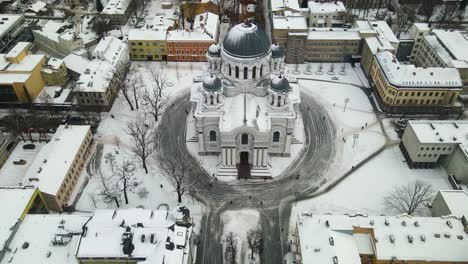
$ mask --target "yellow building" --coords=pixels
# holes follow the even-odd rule
[[[31,103],[38,96],[44,87],[45,83],[41,73],[45,60],[45,55],[34,55],[29,53],[30,42],[19,42],[11,51],[6,54],[0,54],[0,102],[17,103]]]
[[[68,80],[68,74],[67,69],[63,60],[51,57],[47,61],[41,73],[46,85],[51,86],[60,86],[65,84]]]
[[[456,101],[462,89],[462,83],[459,72],[453,68],[444,68],[440,67],[428,68],[419,68],[412,65],[400,64],[391,52],[385,51],[376,54],[370,70],[370,76],[375,96],[380,107],[384,111],[388,113],[420,114],[424,113],[429,114],[458,114],[462,109],[461,105]]]
[[[167,59],[167,53],[166,38],[167,30],[160,28],[162,29],[156,30],[146,30],[134,29],[130,31],[128,38],[130,57],[133,60],[143,60],[158,61]]]

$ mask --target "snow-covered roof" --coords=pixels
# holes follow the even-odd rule
[[[37,215],[27,215],[15,235],[10,245],[11,250],[6,253],[1,263],[15,264],[34,263],[56,263],[79,264],[75,256],[75,252],[79,242],[84,224],[89,220],[90,216],[76,214],[72,215],[60,214],[39,214]]]
[[[271,5],[271,9],[273,12],[280,11],[287,9],[298,11],[300,11],[300,6],[298,0],[272,0],[270,1]]]
[[[430,30],[429,24],[427,23],[413,23],[412,26],[413,26],[419,30],[420,31],[426,31]]]
[[[50,73],[58,70],[64,63],[65,62],[61,59],[56,58],[52,57],[50,57],[46,62],[43,69],[42,70],[43,72]]]
[[[3,71],[10,72],[30,72],[39,64],[43,61],[45,57],[44,55],[36,54],[29,54],[31,55],[27,55],[24,59],[19,62],[21,63],[13,63],[9,64],[7,68]]]
[[[75,159],[79,153],[80,148],[90,129],[90,125],[60,125],[50,141],[40,151],[23,179],[23,185],[25,186],[32,185],[38,187],[41,192],[47,193],[55,196],[66,177]]]
[[[103,9],[101,13],[101,14],[110,15],[121,14],[121,15],[125,14],[125,13],[129,6],[131,2],[131,0],[109,0]]]
[[[283,16],[281,15],[273,15],[273,27],[275,30],[278,29],[298,29],[307,30],[307,21],[305,17],[298,13],[296,13],[284,12],[289,14]]]
[[[31,200],[36,189],[34,188],[12,188],[0,187],[0,206],[1,215],[0,220],[0,252],[3,252],[7,242],[12,234],[15,226],[19,221],[28,204]]]
[[[146,40],[150,41],[154,40],[158,41],[158,40],[162,41],[166,40],[167,29],[159,28],[155,28],[157,29],[131,29],[128,36],[128,40],[131,41],[142,40]]]
[[[299,235],[303,263],[310,263],[333,264],[336,255],[338,263],[360,263],[359,256],[360,250],[369,251],[369,244],[375,246],[375,255],[377,260],[391,260],[395,258],[400,261],[457,262],[464,262],[468,261],[466,250],[468,246],[468,236],[461,221],[454,217],[449,218],[398,216],[326,215],[313,215],[308,213],[300,215],[297,224]],[[371,235],[365,236],[356,234],[369,234],[372,229],[375,239]],[[363,232],[354,228],[367,229],[369,232]],[[366,238],[372,240],[367,242]]]
[[[468,121],[464,120],[455,120],[451,121],[437,120],[410,120],[408,123],[408,127],[411,127],[420,143],[437,144],[437,143],[444,144],[451,144],[460,145],[466,151],[468,156]]]
[[[213,13],[209,12],[205,12],[200,14],[195,17],[194,22],[193,30],[176,30],[168,31],[167,37],[167,41],[216,41],[218,33],[219,20],[219,16]]]
[[[0,14],[0,38],[4,36],[11,28],[12,26],[24,17],[23,15],[9,14]]]
[[[3,84],[23,83],[25,83],[31,76],[31,74],[27,74],[11,73],[4,74],[0,73],[0,83]]]
[[[439,30],[433,30],[432,33],[436,36],[438,40],[451,56],[456,60],[468,61],[468,51],[467,53],[468,45],[468,33],[466,32],[453,31]]]
[[[344,2],[338,1],[323,2],[313,1],[309,1],[308,4],[309,9],[311,14],[323,14],[341,12],[346,12],[346,8],[343,3]]]
[[[468,216],[468,195],[467,191],[463,190],[440,190],[438,194],[443,199],[452,215],[454,215],[458,217],[467,216]]]
[[[68,69],[74,72],[81,74],[83,74],[88,66],[89,66],[90,61],[87,59],[83,57],[73,53],[72,53],[68,55],[63,59],[67,68]]]
[[[5,56],[5,58],[15,58],[23,51],[31,46],[31,42],[18,42]]]
[[[59,86],[45,86],[42,90],[41,92],[36,98],[34,102],[36,103],[59,104],[64,104],[69,96],[71,92],[71,89],[64,89],[63,87]],[[61,91],[60,96],[56,97],[55,96],[56,92],[59,92],[57,91]]]
[[[115,67],[119,66],[126,61],[128,54],[128,50],[127,46],[124,42],[117,38],[112,36],[108,36],[101,39],[99,43],[93,52],[93,55],[102,60],[104,60],[110,63]]]
[[[93,216],[87,225],[87,235],[82,237],[77,253],[78,258],[130,258],[145,259],[140,263],[179,263],[186,264],[188,260],[189,240],[192,234],[192,226],[185,227],[177,225],[173,219],[169,216],[167,210],[150,210],[137,208],[135,209],[107,210],[96,210]],[[133,236],[132,241],[134,248],[131,257],[123,252],[122,240],[128,234],[126,228],[130,228],[130,232]],[[173,249],[166,248],[166,244],[174,243]]]
[[[114,77],[115,69],[109,62],[101,60],[93,60],[87,64],[85,69],[78,79],[77,84],[76,91],[83,92],[106,92],[109,87],[111,81]]]
[[[350,29],[334,28],[311,28],[308,32],[307,39],[310,40],[359,40],[362,38],[361,37],[358,31]]]
[[[396,49],[398,48],[399,42],[398,38],[395,35],[391,29],[385,21],[373,21],[363,20],[359,20],[355,22],[355,23],[359,31],[364,33],[375,32],[376,36],[380,41],[381,45],[385,46],[384,42],[388,42]]]
[[[388,51],[384,51],[374,55],[387,79],[390,83],[398,87],[410,87],[414,88],[418,87],[425,88],[429,87],[436,88],[456,88],[461,89],[462,83],[458,70],[454,68],[430,67],[429,68],[415,67],[414,65],[400,64],[394,55]]]
[[[38,1],[32,4],[27,7],[26,12],[30,12],[29,11],[36,13],[40,11],[41,11],[41,9],[45,8],[47,4],[46,3],[41,1]]]
[[[245,116],[247,121],[246,125],[250,127],[258,128],[259,131],[269,131],[271,124],[270,119],[267,113],[268,111],[268,106],[267,99],[263,97],[258,97],[248,93],[245,100],[246,104],[245,108],[246,112]],[[226,97],[224,100],[224,113],[220,122],[220,131],[231,131],[236,128],[243,126],[244,122],[244,94],[231,97]]]

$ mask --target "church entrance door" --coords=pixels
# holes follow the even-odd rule
[[[249,152],[241,152],[240,155],[240,162],[237,166],[238,170],[238,177],[241,178],[249,178],[250,176],[250,171],[249,156]]]

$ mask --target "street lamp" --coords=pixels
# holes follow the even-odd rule
[[[354,148],[356,142],[359,137],[359,134],[355,133],[354,135],[353,133],[353,139],[354,139],[352,148]]]
[[[344,103],[345,103],[343,112],[347,111],[346,110],[346,107],[350,100],[349,98],[345,98]]]

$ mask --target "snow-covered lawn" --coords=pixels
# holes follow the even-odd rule
[[[247,233],[251,230],[255,230],[259,228],[259,222],[260,216],[258,211],[249,209],[242,210],[231,210],[223,212],[220,216],[223,224],[223,252],[224,252],[226,244],[225,240],[227,235],[232,232],[236,237],[238,242],[237,246],[238,252],[238,258],[243,258],[243,260],[236,263],[260,263],[258,262],[249,262],[250,251],[247,240]],[[254,258],[258,260],[259,258],[256,253]]]

